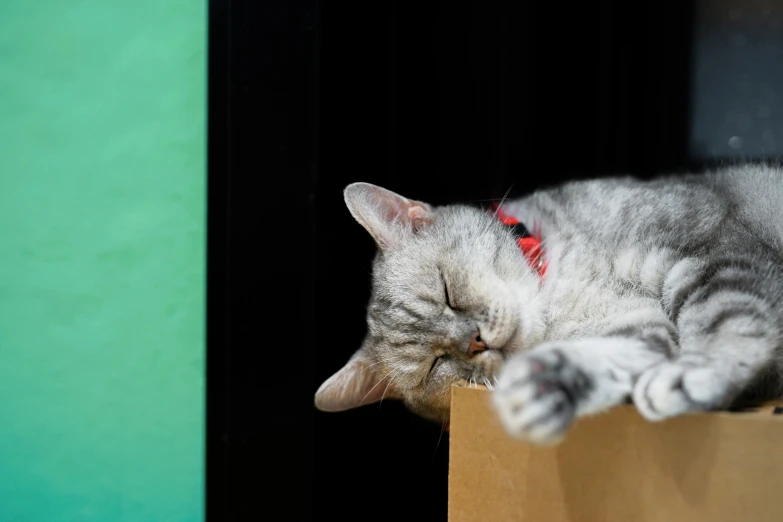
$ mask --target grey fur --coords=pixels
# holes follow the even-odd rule
[[[443,423],[449,419],[449,387],[460,379],[489,385],[500,420],[511,435],[537,443],[552,443],[561,440],[574,418],[602,411],[631,399],[642,415],[653,421],[685,413],[731,407],[740,397],[766,398],[781,397],[783,305],[783,170],[769,166],[731,167],[704,174],[661,178],[646,183],[629,177],[566,183],[502,205],[504,211],[541,230],[548,267],[543,280],[525,263],[510,231],[485,210],[458,205],[434,208],[368,184],[352,184],[344,191],[349,210],[377,241],[380,250],[374,262],[372,296],[368,308],[368,331],[364,344],[347,365],[324,384],[316,394],[316,407],[334,412],[390,397],[401,399],[414,412]],[[471,336],[478,333],[488,349],[471,357],[466,352]]]

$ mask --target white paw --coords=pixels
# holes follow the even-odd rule
[[[502,424],[508,433],[516,438],[539,444],[554,444],[561,441],[574,418],[576,397],[589,387],[589,381],[579,369],[567,359],[563,353],[556,349],[550,349],[522,354],[510,359],[504,367],[493,395],[493,402]]]
[[[645,418],[652,421],[657,421],[685,413],[711,410],[723,402],[729,387],[726,380],[714,368],[706,366],[695,366],[674,362],[667,362],[652,368],[643,373],[636,382],[633,392],[633,400],[636,407]]]

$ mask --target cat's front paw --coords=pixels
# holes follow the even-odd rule
[[[661,420],[685,413],[711,410],[723,403],[728,391],[727,381],[714,367],[692,365],[676,362],[667,362],[649,369],[641,375],[634,386],[633,401],[639,412],[647,419],[653,421]]]
[[[551,349],[521,354],[509,360],[502,371],[493,395],[493,402],[501,422],[508,433],[516,438],[539,444],[555,444],[562,440],[575,415],[577,387],[585,382],[584,374],[560,350]]]

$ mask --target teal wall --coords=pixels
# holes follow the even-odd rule
[[[203,517],[204,411],[206,12],[206,0],[1,0],[0,5],[0,521],[198,521]]]

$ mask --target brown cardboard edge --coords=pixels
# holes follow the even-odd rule
[[[778,399],[764,402],[746,411],[721,411],[695,412],[687,415],[712,415],[733,418],[738,418],[770,420],[778,421],[783,420],[783,399]],[[478,393],[489,393],[492,391],[488,387],[481,385],[475,385],[465,381],[461,381],[451,386],[453,388],[463,388],[476,391]],[[637,411],[633,405],[623,404],[607,410],[607,412],[616,409],[628,409]],[[452,390],[450,401],[451,410],[453,411],[454,405],[454,394]]]
[[[453,480],[453,468],[452,464],[455,457],[454,453],[455,449],[453,444],[449,444],[449,462],[448,471],[447,512],[447,520],[449,521],[453,520],[452,511]],[[477,391],[490,391],[487,387],[479,385],[474,385],[465,381],[460,381],[452,385],[450,392],[450,410],[453,414],[455,410],[455,397],[454,388],[465,388],[474,389]]]
[[[452,485],[454,480],[452,463],[454,458],[454,446],[450,442],[449,446],[449,450],[447,486],[447,521],[453,520],[452,515],[452,500],[453,490]],[[450,391],[450,412],[454,412],[455,395],[453,391],[454,387],[464,387],[468,385],[466,381],[462,381],[453,385]]]
[[[454,450],[450,440],[449,449],[448,468],[447,477],[447,522],[452,520],[451,510],[452,506],[452,482],[454,479],[453,475],[452,464],[454,457]],[[453,411],[454,405],[454,394],[452,390],[450,390],[450,412]]]

